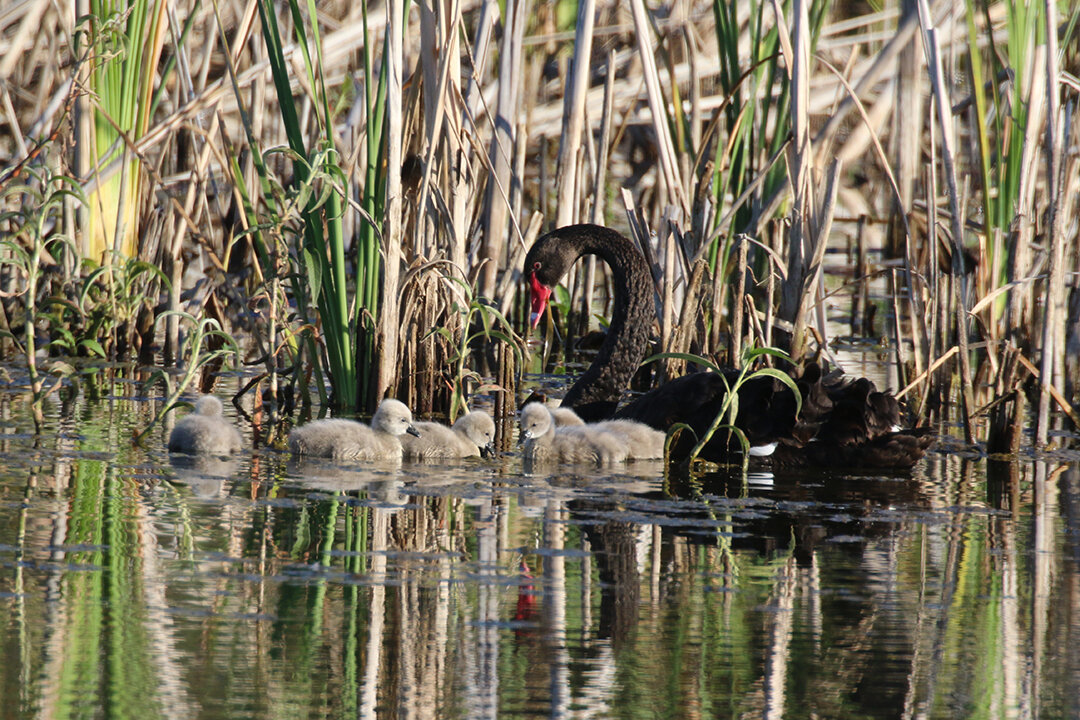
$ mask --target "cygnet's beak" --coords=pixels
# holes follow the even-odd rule
[[[490,442],[480,448],[480,454],[482,458],[490,458],[495,457],[496,453],[495,448],[493,442]]]
[[[410,424],[405,432],[416,437],[421,437],[421,433],[412,425]]]

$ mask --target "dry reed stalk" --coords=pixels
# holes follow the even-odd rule
[[[910,300],[914,309],[912,320],[914,328],[913,341],[917,373],[929,358],[924,358],[924,349],[927,345],[925,321],[923,313],[921,295],[916,287],[916,275],[912,271],[914,264],[913,250],[911,246],[912,236],[906,213],[899,216],[904,229],[906,281]],[[827,62],[821,62],[831,70],[848,92],[850,98],[862,117],[869,138],[892,190],[894,200],[901,199],[901,192],[888,162],[887,157],[880,141],[873,129],[873,121],[867,114],[861,102],[843,75]]]
[[[450,188],[453,215],[443,218],[448,225],[448,256],[458,267],[465,268],[466,252],[468,181],[463,165],[465,149],[459,115],[449,111],[459,93],[460,59],[458,45],[460,14],[457,1],[440,5],[436,13],[426,6],[421,6],[421,67],[424,79],[424,128],[425,160],[415,212],[433,225],[437,225],[438,210],[428,206],[433,174],[440,163],[436,163],[436,153],[441,147],[452,177]],[[422,238],[436,236],[434,230],[424,232],[424,222],[414,222],[413,245],[419,248]]]
[[[1028,106],[1028,124],[1025,130],[1023,154],[1020,166],[1021,177],[1015,228],[1010,246],[1007,280],[1012,283],[1028,275],[1032,266],[1032,242],[1036,226],[1035,193],[1038,176],[1039,154],[1041,150],[1039,140],[1043,126],[1046,107],[1043,102],[1031,102]],[[1010,292],[1005,318],[1006,327],[1011,338],[1020,343],[1019,333],[1029,327],[1034,303],[1031,286],[1024,286]],[[1034,49],[1028,82],[1031,98],[1045,97],[1045,44],[1039,44]]]
[[[402,117],[402,86],[404,67],[404,32],[400,24],[404,15],[404,0],[389,0],[385,39],[388,47],[384,71],[387,75],[386,114],[386,207],[382,227],[383,278],[376,345],[380,349],[373,398],[377,401],[382,399],[398,382],[398,350],[400,326],[399,307],[399,281],[401,250],[403,238],[403,207],[401,195],[401,171],[403,156]]]
[[[821,279],[823,260],[832,226],[842,164],[838,158],[831,163],[824,188],[820,207],[810,207],[811,215],[806,224],[811,256],[799,270],[801,285],[798,289],[798,307],[793,321],[792,357],[798,359],[805,354],[805,334],[812,309],[817,319],[817,335],[820,339],[825,340],[824,305],[825,294]]]
[[[806,0],[795,0],[792,8],[793,22],[790,35],[786,40],[783,28],[780,33],[790,78],[792,142],[788,156],[788,173],[792,196],[792,219],[788,234],[788,257],[789,277],[784,286],[781,316],[793,322],[793,333],[790,345],[791,356],[799,360],[805,349],[805,316],[801,311],[808,268],[807,256],[811,251],[807,245],[806,224],[810,218],[812,197],[810,186],[810,175],[813,149],[810,141],[808,108],[810,69],[809,15]],[[774,1],[778,26],[784,22],[781,10]]]
[[[689,353],[694,340],[704,335],[704,326],[705,314],[702,310],[704,301],[705,287],[705,279],[708,272],[708,262],[702,258],[694,263],[682,302],[679,320],[672,333],[670,344],[663,347],[665,351],[675,353]],[[685,373],[686,362],[678,359],[669,359],[668,369],[672,376],[678,376]]]
[[[512,348],[506,343],[498,341],[498,371],[497,382],[499,387],[495,394],[495,406],[496,432],[495,445],[497,449],[505,452],[511,448],[511,442],[516,416],[517,378],[516,357]]]
[[[923,187],[926,193],[927,216],[925,266],[923,271],[930,280],[929,292],[931,321],[932,325],[929,333],[928,357],[934,357],[947,346],[947,320],[942,299],[947,296],[943,289],[944,279],[937,260],[938,240],[936,189],[937,185],[936,164],[936,144],[934,140],[934,124],[929,124],[931,161],[925,166]],[[922,394],[925,403],[932,397],[936,405],[940,405],[942,397],[942,383],[940,377],[928,369],[925,374],[926,386]]]
[[[511,181],[511,161],[514,145],[513,131],[516,127],[519,102],[519,79],[522,56],[522,40],[526,20],[523,16],[526,3],[522,0],[508,0],[500,56],[499,83],[497,107],[497,117],[491,142],[489,160],[490,165],[485,202],[484,233],[481,249],[481,257],[489,262],[481,268],[478,288],[481,295],[492,297],[495,289],[498,264],[503,256],[507,226],[508,197],[506,191]]]
[[[732,318],[729,330],[729,359],[732,364],[738,363],[742,355],[742,347],[744,319],[744,313],[742,300],[746,294],[747,261],[749,240],[746,235],[741,234],[737,237],[738,247],[738,252],[735,270],[736,276],[736,288],[732,305]]]
[[[674,316],[675,302],[674,294],[675,276],[675,235],[677,231],[673,220],[665,216],[661,226],[661,239],[658,248],[663,247],[664,251],[661,326],[661,349],[669,347],[675,320]],[[662,364],[662,376],[666,379],[670,379],[670,369],[666,360]]]
[[[1049,278],[1041,344],[1040,383],[1041,389],[1036,422],[1036,445],[1041,448],[1048,442],[1050,397],[1052,391],[1058,391],[1061,384],[1057,376],[1060,371],[1059,331],[1064,325],[1064,244],[1059,210],[1062,161],[1064,153],[1063,136],[1059,129],[1060,107],[1057,27],[1057,6],[1054,0],[1046,0],[1044,6],[1046,42],[1045,66],[1046,80],[1046,118],[1045,145],[1047,165],[1047,208],[1048,272]]]
[[[918,384],[932,377],[933,373],[959,351],[958,346],[953,346],[940,357],[934,360],[922,373],[911,379],[903,389],[896,393],[895,397],[899,400],[906,396],[909,392],[916,388]]]
[[[893,164],[896,169],[899,198],[893,201],[894,212],[907,216],[912,211],[915,184],[922,166],[923,94],[923,77],[919,59],[922,55],[920,46],[921,38],[916,31],[918,27],[918,11],[914,0],[902,0],[902,26],[910,27],[910,32],[899,53],[895,83],[896,101],[894,105],[893,132]],[[899,242],[893,241],[893,254],[899,254]],[[894,223],[897,232],[892,233],[892,238],[897,238],[899,226]]]
[[[662,92],[651,42],[651,32],[643,0],[630,0],[634,23],[636,40],[649,102],[653,130],[656,136],[658,155],[666,187],[682,211],[684,217],[689,218],[691,214],[667,120],[667,104]]]
[[[607,56],[605,80],[604,101],[600,123],[600,141],[594,165],[593,190],[593,199],[588,222],[595,224],[603,224],[607,170],[610,149],[612,116],[614,111],[615,55],[614,50],[610,50]],[[596,257],[590,254],[585,261],[585,275],[583,299],[583,315],[587,324],[593,307],[596,278]],[[591,144],[592,136],[591,131],[587,135]]]
[[[869,303],[868,272],[865,237],[866,215],[860,215],[856,227],[856,231],[854,240],[856,257],[856,276],[858,280],[858,288],[852,299],[852,311],[850,327],[852,335],[866,335],[868,331],[865,320]]]
[[[1023,435],[1026,398],[1018,378],[1019,350],[1009,342],[1005,347],[1004,357],[995,382],[995,398],[985,410],[989,417],[986,446],[988,454],[1007,454],[1014,455],[1018,452]]]
[[[961,401],[965,439],[969,444],[975,441],[972,424],[973,403],[968,346],[968,314],[966,308],[967,284],[963,262],[963,230],[961,218],[961,208],[954,162],[952,120],[949,110],[951,106],[943,72],[941,53],[936,30],[932,25],[926,0],[918,0],[920,21],[924,34],[924,45],[941,132],[940,143],[951,210],[953,251],[952,257],[954,297],[959,353]]]
[[[571,72],[567,75],[566,90],[563,97],[563,114],[556,173],[557,201],[555,227],[561,227],[571,224],[578,204],[581,180],[578,170],[581,139],[585,122],[585,100],[589,82],[590,64],[592,52],[592,39],[595,16],[595,0],[582,0],[578,5],[578,10]]]
[[[905,340],[903,330],[903,303],[898,288],[896,269],[890,268],[890,291],[893,308],[893,330],[896,352],[896,361],[895,366],[899,385],[906,385],[908,375],[907,368],[907,360],[905,356]]]

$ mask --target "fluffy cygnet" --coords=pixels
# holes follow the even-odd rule
[[[551,411],[541,403],[529,403],[521,410],[519,419],[524,440],[524,457],[528,460],[546,460],[569,463],[591,463],[600,465],[625,461],[628,450],[625,441],[612,432],[586,425],[556,428],[555,421]]]
[[[587,426],[610,432],[623,439],[628,448],[627,459],[632,460],[663,459],[666,434],[639,422],[628,420],[607,420]]]
[[[566,407],[553,407],[549,409],[554,419],[556,427],[581,426],[586,423],[582,420],[572,408]]]
[[[384,399],[372,418],[371,427],[356,421],[341,419],[328,419],[318,420],[293,429],[288,438],[289,449],[295,454],[336,459],[377,460],[382,459],[402,459],[401,436],[407,433],[416,436],[420,436],[412,421],[412,414],[406,405],[394,399]]]
[[[205,394],[196,401],[194,411],[177,422],[169,437],[168,444],[169,451],[191,454],[227,455],[241,450],[242,438],[236,427],[223,417],[223,405],[217,397]]]
[[[482,456],[488,457],[494,454],[494,446],[495,424],[490,415],[482,411],[474,411],[464,415],[455,422],[452,428],[435,422],[416,422],[415,426],[420,433],[419,437],[401,437],[404,457],[408,459],[431,458],[456,458]]]

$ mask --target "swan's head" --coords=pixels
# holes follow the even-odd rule
[[[490,415],[482,411],[474,411],[463,416],[455,422],[454,428],[464,433],[466,437],[478,447],[482,457],[492,457],[495,453],[494,441],[495,433],[495,424]]]
[[[216,396],[210,395],[203,395],[195,402],[195,413],[205,416],[212,417],[222,416],[223,412],[223,406],[220,400]]]
[[[558,228],[538,239],[528,251],[522,267],[522,278],[530,287],[532,309],[530,321],[533,327],[537,325],[554,288],[581,256],[589,254],[597,255],[612,267],[616,274],[627,274],[623,284],[631,283],[630,292],[642,292],[648,298],[652,298],[651,279],[645,258],[632,242],[616,231],[599,225],[579,224]],[[641,304],[651,311],[651,302]],[[617,287],[620,292],[626,291],[627,287]],[[640,284],[641,290],[634,290]]]
[[[392,399],[383,399],[372,419],[372,427],[378,431],[397,436],[407,433],[420,438],[420,432],[412,425],[412,414],[408,407],[402,402]]]
[[[581,254],[581,247],[573,241],[577,236],[560,233],[550,233],[536,241],[527,254],[523,266],[523,273],[530,290],[531,309],[530,324],[535,328],[539,323],[554,288]]]
[[[534,402],[526,405],[519,413],[519,420],[522,436],[528,439],[535,439],[544,435],[551,431],[553,426],[553,419],[551,413],[542,403]]]

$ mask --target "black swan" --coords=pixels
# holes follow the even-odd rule
[[[607,335],[594,362],[570,389],[562,402],[588,422],[614,417],[635,420],[664,431],[677,422],[687,423],[699,436],[712,424],[726,395],[725,382],[716,372],[697,372],[672,380],[617,409],[621,395],[646,354],[654,317],[652,280],[644,257],[629,240],[616,231],[601,226],[584,224],[562,227],[539,238],[526,255],[522,272],[531,290],[531,325],[537,325],[553,289],[580,256],[595,254],[611,267],[615,291],[614,308]],[[899,403],[891,394],[879,392],[868,378],[851,379],[838,373],[826,374],[813,362],[793,377],[802,395],[802,409],[797,419],[794,395],[782,382],[764,376],[741,385],[736,424],[746,435],[757,456],[776,448],[769,461],[776,467],[807,465],[866,469],[911,468],[935,440],[925,429],[901,430]],[[737,445],[723,433],[717,433],[701,455],[707,459],[725,461]],[[724,371],[729,385],[733,383],[739,371]],[[677,452],[686,452],[690,446],[681,444]]]

